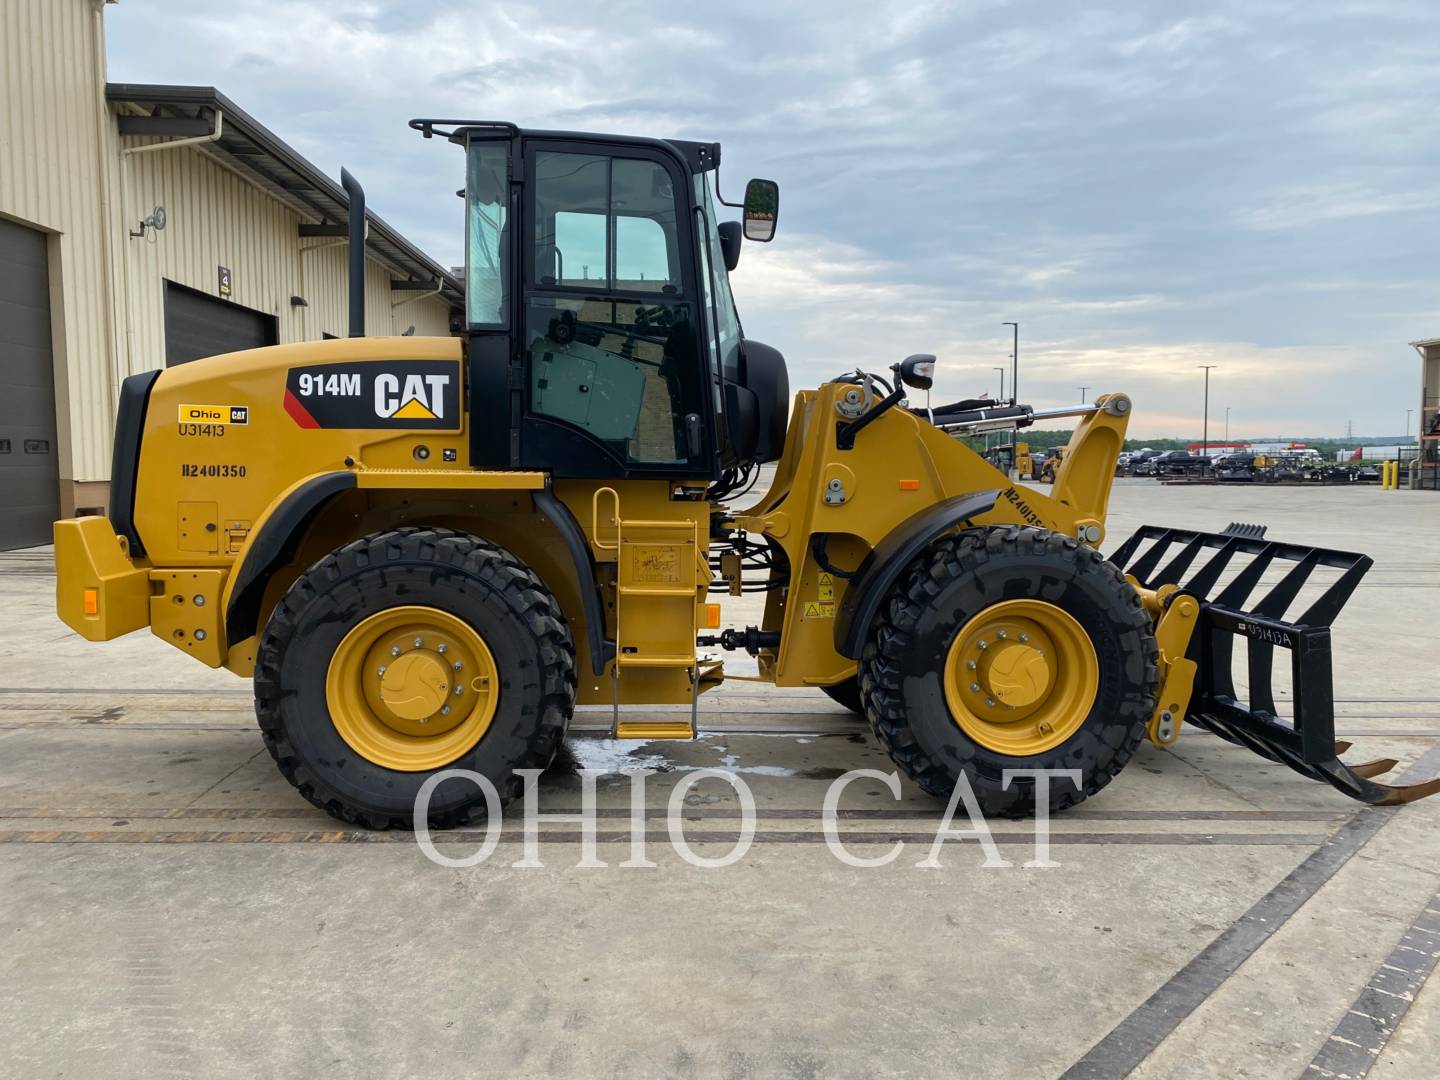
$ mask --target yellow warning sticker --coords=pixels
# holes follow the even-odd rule
[[[820,573],[818,581],[817,596],[817,600],[821,602],[834,602],[834,586],[833,575],[826,573]]]
[[[833,619],[835,615],[835,606],[833,602],[812,601],[805,604],[803,615],[803,619]]]

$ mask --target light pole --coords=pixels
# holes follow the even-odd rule
[[[1004,390],[1005,386],[1005,368],[1002,366],[996,366],[992,368],[1000,373],[1000,388],[997,402],[1003,403],[1005,398]]]
[[[1229,427],[1231,407],[1227,406],[1225,410],[1225,440],[1228,445],[1229,442]]]
[[[1406,410],[1405,439],[1408,443],[1410,424],[1410,420],[1414,410],[1413,408]]]
[[[1018,322],[1005,322],[1001,324],[1013,327],[1012,362],[1011,393],[1010,402],[1013,406],[1018,400]]]
[[[1078,387],[1081,393],[1081,404],[1084,404],[1086,401],[1086,393],[1090,387],[1087,386],[1082,386]]]
[[[1196,366],[1205,370],[1203,422],[1202,433],[1202,456],[1205,463],[1209,462],[1208,445],[1208,386],[1210,370],[1219,365],[1212,364]]]

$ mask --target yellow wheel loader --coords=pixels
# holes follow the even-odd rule
[[[1363,556],[1270,542],[1249,527],[1213,534],[1148,527],[1103,559],[1107,502],[1132,403],[1119,392],[1058,411],[967,400],[927,411],[908,406],[907,389],[929,389],[934,358],[915,355],[879,374],[849,373],[791,397],[782,354],[743,334],[727,280],[745,241],[770,241],[779,215],[778,186],[751,180],[738,223],[719,219],[718,144],[522,130],[506,123],[416,120],[412,127],[460,146],[466,158],[466,310],[457,338],[364,337],[363,193],[349,176],[351,338],[245,351],[127,378],[120,395],[109,515],[56,523],[57,607],[66,624],[93,641],[146,628],[202,663],[253,679],[260,733],[282,772],[306,799],[347,823],[407,827],[424,781],[448,767],[481,773],[508,799],[521,789],[516,770],[548,765],[578,704],[610,706],[617,739],[694,738],[699,696],[724,681],[724,650],[751,653],[764,683],[820,689],[863,713],[898,766],[925,790],[946,798],[964,776],[987,814],[1026,815],[1037,809],[1035,780],[1007,770],[1077,769],[1080,783],[1050,785],[1049,810],[1066,808],[1105,787],[1147,738],[1166,746],[1189,721],[1374,804],[1417,798],[1438,786],[1386,787],[1370,779],[1386,762],[1348,769],[1337,759],[1330,694],[1329,625],[1371,561]],[[957,438],[1059,417],[1074,418],[1074,434],[1047,492],[1012,483]],[[448,778],[433,792],[430,823],[450,827],[485,812],[476,786]],[[760,625],[721,629],[714,592],[764,591]],[[1282,717],[1269,678],[1275,649],[1291,655],[1292,708]],[[1231,652],[1237,636],[1248,651],[1248,698],[1232,685]],[[743,510],[732,508],[773,462],[768,491]],[[1248,600],[1268,568],[1291,567],[1254,606]],[[1325,571],[1332,576],[1299,616],[1288,609]],[[630,706],[679,706],[634,720]]]

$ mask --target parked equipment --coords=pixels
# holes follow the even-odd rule
[[[771,240],[780,207],[775,183],[750,181],[740,222],[717,223],[718,144],[523,131],[504,123],[418,120],[411,126],[461,145],[467,158],[466,330],[462,338],[363,338],[363,258],[352,258],[352,338],[235,353],[125,380],[117,425],[110,516],[57,522],[58,612],[86,639],[107,640],[145,627],[203,663],[253,678],[261,735],[280,769],[306,799],[342,820],[379,828],[410,825],[416,793],[440,769],[477,771],[509,799],[521,789],[516,769],[543,768],[555,755],[577,704],[610,704],[614,737],[647,740],[695,737],[698,698],[726,678],[720,649],[756,656],[761,681],[818,688],[862,711],[899,767],[925,790],[946,798],[964,776],[985,813],[1023,816],[1036,810],[1037,784],[1006,769],[1078,769],[1079,785],[1051,784],[1047,806],[1060,810],[1105,787],[1146,738],[1168,746],[1185,718],[1370,802],[1405,801],[1437,787],[1385,788],[1335,761],[1324,651],[1330,624],[1370,560],[1244,536],[1143,530],[1108,561],[1099,554],[1112,480],[1132,405],[1123,393],[1057,411],[971,400],[925,410],[908,407],[907,390],[930,388],[934,357],[914,355],[884,373],[848,372],[791,398],[782,354],[741,334],[727,280],[746,240]],[[1047,492],[1015,484],[957,439],[1061,417],[1077,421]],[[484,795],[470,782],[447,779],[434,789],[429,820],[441,828],[484,814]],[[1275,647],[1295,656],[1297,719],[1287,728],[1264,682]],[[765,593],[761,625],[722,629],[715,591]],[[1341,567],[1341,583],[1291,623],[1285,610],[1314,567]],[[1228,681],[1228,635],[1249,639],[1251,704],[1240,704]],[[1274,559],[1297,565],[1252,611],[1245,598]],[[768,462],[776,463],[769,491],[743,511],[733,508]],[[351,255],[363,250],[363,196],[351,181]],[[1212,599],[1226,561],[1251,554],[1250,567]],[[633,706],[682,706],[637,719]],[[1198,554],[1216,555],[1183,583]]]

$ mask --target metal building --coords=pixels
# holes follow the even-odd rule
[[[1419,446],[1417,462],[1418,472],[1412,483],[1421,489],[1440,490],[1440,339],[1427,339],[1410,342],[1421,358],[1421,397],[1419,405],[1419,424],[1417,435]]]
[[[339,185],[213,88],[108,84],[105,73],[104,0],[5,0],[0,5],[0,549],[48,542],[54,518],[106,507],[114,410],[121,380],[130,374],[258,345],[309,340],[346,333],[348,197]],[[370,334],[448,335],[462,283],[372,213],[368,214],[366,328]]]

